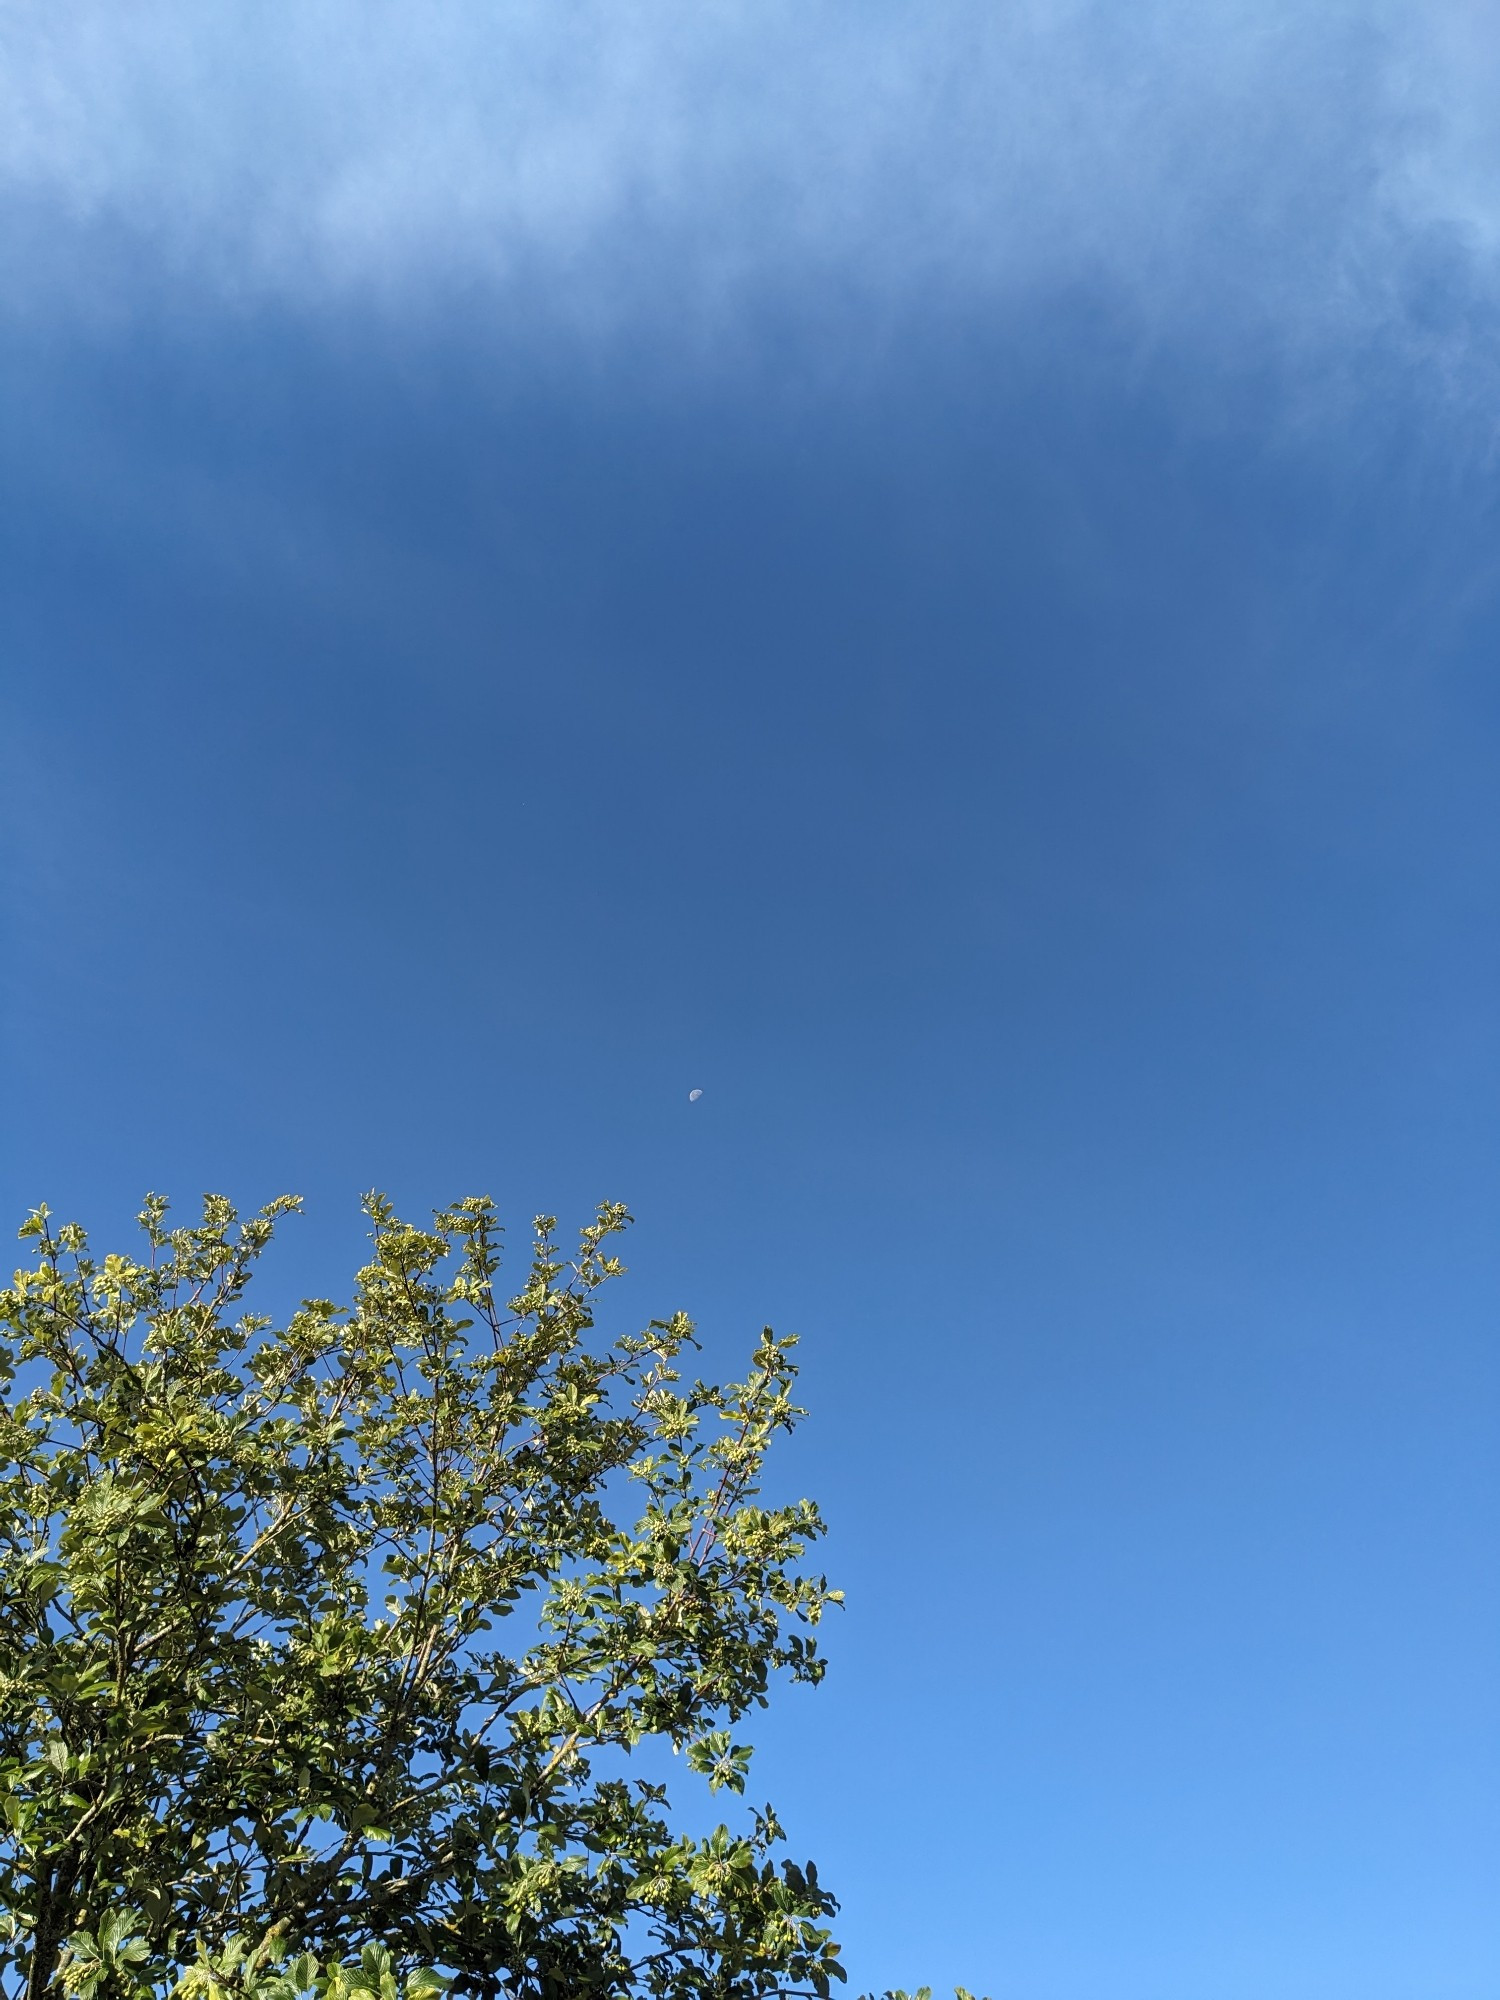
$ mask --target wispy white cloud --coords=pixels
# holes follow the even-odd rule
[[[1012,300],[1057,287],[1101,289],[1145,327],[1319,350],[1392,332],[1446,366],[1465,336],[1432,302],[1447,287],[1485,298],[1500,233],[1500,147],[1492,111],[1500,81],[1500,27],[1462,0],[1327,0],[1316,8],[1279,0],[924,0],[921,6],[847,0],[508,0],[413,8],[406,0],[306,0],[278,10],[247,0],[12,0],[0,6],[0,170],[6,291],[11,311],[128,310],[143,290],[315,306],[361,298],[403,313],[503,306],[544,324],[595,329],[641,319],[710,340],[759,300],[825,291],[865,312]]]

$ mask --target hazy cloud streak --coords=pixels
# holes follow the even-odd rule
[[[401,314],[522,302],[532,319],[588,333],[642,320],[709,343],[750,303],[817,290],[883,312],[920,297],[966,308],[1064,287],[1100,288],[1149,331],[1321,349],[1393,333],[1446,366],[1460,366],[1464,315],[1431,311],[1434,290],[1487,301],[1500,213],[1492,117],[1500,34],[1457,1],[1328,7],[1150,0],[1128,9],[1073,0],[998,8],[952,0],[912,8],[759,0],[753,5],[457,4],[441,9],[318,0],[270,16],[258,5],[16,0],[0,13],[0,164],[9,311],[125,311],[143,290],[316,309],[356,298]]]

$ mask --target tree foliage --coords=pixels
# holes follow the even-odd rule
[[[468,1198],[416,1229],[371,1195],[372,1252],[347,1307],[312,1299],[280,1326],[245,1305],[255,1266],[292,1197],[246,1219],[212,1196],[194,1227],[171,1227],[164,1199],[145,1203],[141,1257],[94,1256],[82,1230],[37,1211],[22,1229],[32,1260],[0,1300],[0,1991],[96,2000],[178,1988],[185,1996],[416,2000],[448,1983],[480,2000],[818,1994],[842,1976],[816,1869],[772,1860],[782,1832],[769,1805],[697,1836],[678,1828],[655,1746],[669,1745],[712,1791],[744,1792],[751,1752],[734,1734],[778,1674],[816,1683],[824,1672],[813,1629],[836,1593],[802,1565],[822,1526],[814,1504],[765,1505],[760,1486],[768,1446],[797,1422],[791,1340],[763,1334],[743,1381],[721,1388],[682,1377],[694,1332],[681,1314],[606,1344],[592,1340],[596,1291],[622,1269],[611,1244],[629,1217],[606,1205],[567,1259],[540,1218],[524,1284],[504,1302],[492,1203]]]

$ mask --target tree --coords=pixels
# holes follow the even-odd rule
[[[722,1389],[679,1377],[694,1331],[680,1313],[607,1345],[590,1344],[596,1290],[623,1269],[610,1244],[630,1218],[606,1205],[567,1261],[539,1218],[526,1282],[506,1306],[497,1292],[500,1232],[488,1199],[465,1199],[419,1230],[369,1196],[373,1249],[347,1309],[312,1299],[280,1326],[245,1308],[245,1292],[290,1196],[242,1222],[226,1199],[207,1197],[195,1227],[169,1227],[165,1200],[146,1201],[142,1260],[91,1254],[83,1229],[36,1211],[21,1230],[35,1258],[0,1298],[0,1988],[26,1997],[318,1990],[419,1996],[446,1983],[478,2000],[827,1994],[841,1970],[816,1869],[771,1861],[782,1832],[770,1805],[698,1838],[673,1828],[661,1745],[717,1791],[744,1792],[751,1752],[732,1733],[780,1674],[816,1684],[824,1669],[812,1630],[837,1593],[800,1565],[823,1526],[812,1502],[767,1507],[759,1490],[768,1445],[794,1426],[792,1340],[763,1333],[744,1381]]]

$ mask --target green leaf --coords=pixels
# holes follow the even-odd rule
[[[0,1458],[0,1656],[8,1737],[0,1745],[0,1887],[48,1879],[63,1858],[82,1923],[61,1978],[74,2000],[298,2000],[435,2000],[453,1978],[469,1991],[655,1992],[674,2000],[826,1990],[842,1974],[825,1923],[834,1906],[810,1867],[794,1877],[774,1869],[775,1814],[696,1844],[680,1832],[666,1785],[626,1786],[620,1756],[670,1741],[714,1789],[743,1793],[752,1752],[731,1733],[780,1679],[818,1680],[823,1665],[806,1633],[836,1596],[803,1559],[823,1527],[811,1502],[766,1506],[760,1486],[774,1440],[798,1422],[791,1342],[763,1334],[741,1382],[687,1383],[676,1372],[694,1329],[680,1313],[611,1343],[594,1335],[599,1288],[617,1276],[625,1209],[606,1203],[567,1255],[544,1217],[521,1269],[500,1285],[500,1227],[488,1200],[470,1196],[416,1227],[378,1195],[365,1203],[371,1248],[345,1302],[308,1300],[283,1323],[251,1308],[258,1261],[293,1201],[244,1217],[217,1195],[180,1224],[155,1196],[145,1205],[143,1254],[95,1256],[82,1230],[35,1217],[22,1273],[0,1297],[0,1383],[10,1459]],[[0,1898],[0,1963],[22,1965],[38,1933],[20,1889]]]

